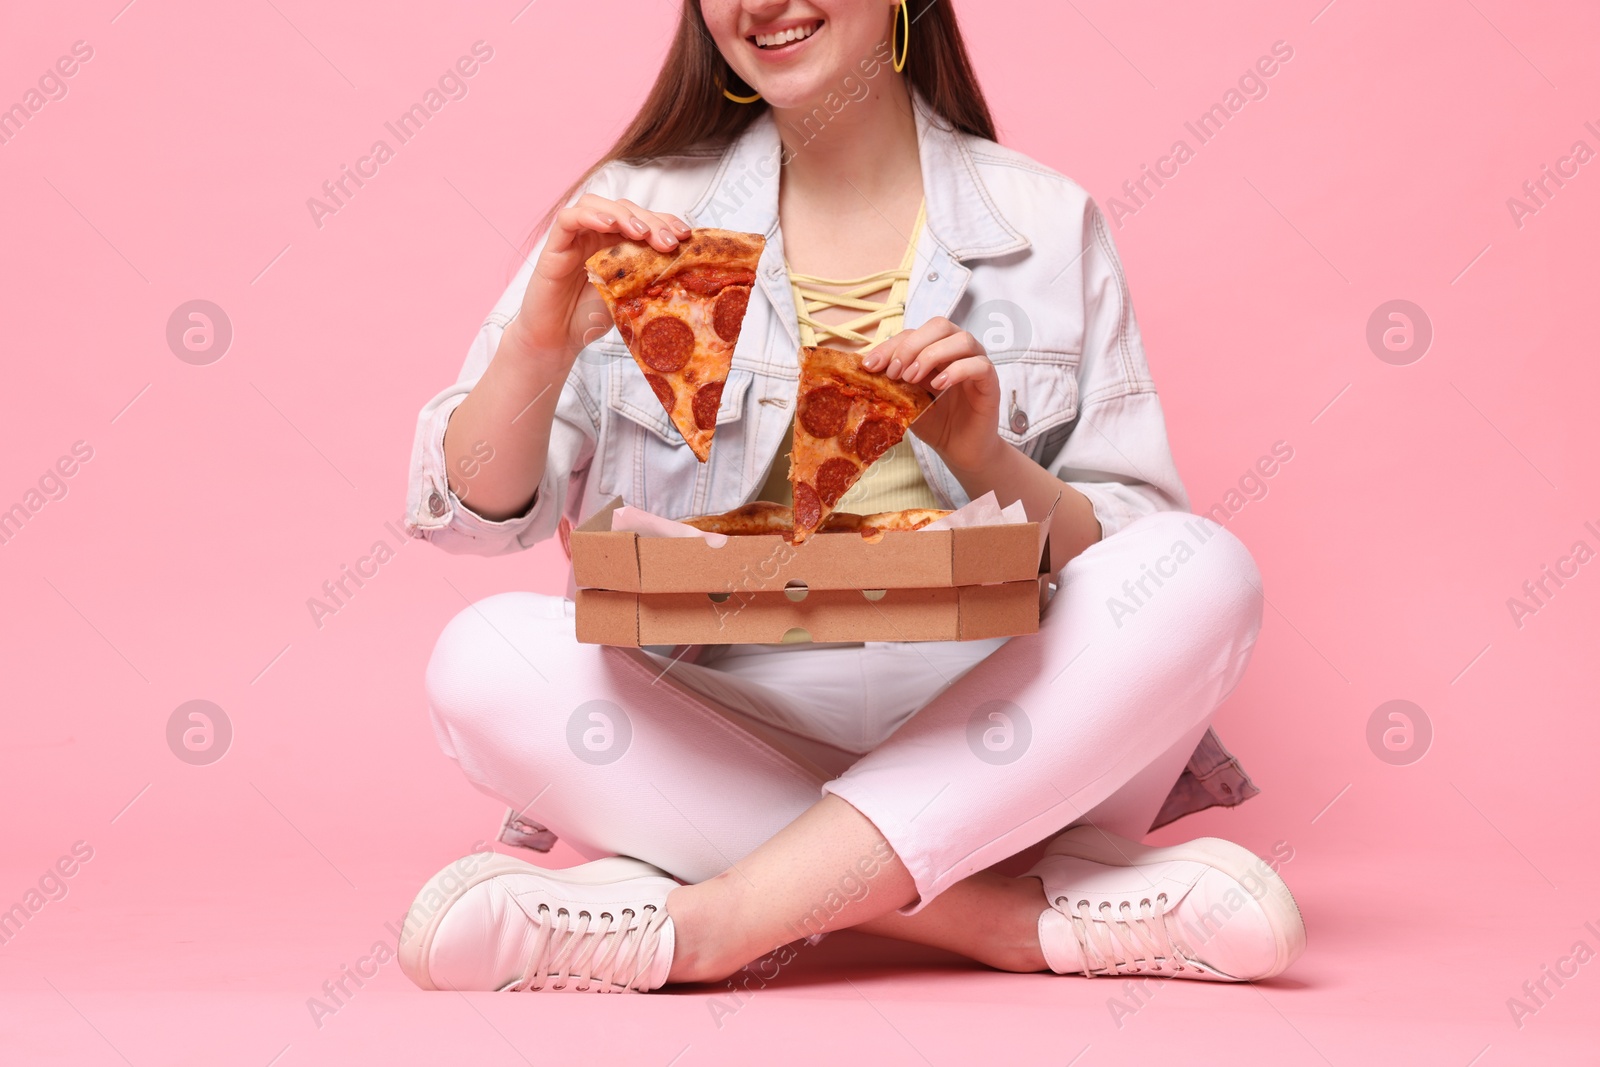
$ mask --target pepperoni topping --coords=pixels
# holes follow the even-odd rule
[[[631,347],[633,339],[633,334],[631,326],[626,316],[621,313],[619,308],[618,312],[614,317],[615,324],[625,344]]]
[[[751,269],[712,267],[689,268],[673,277],[686,291],[706,296],[714,296],[730,286],[748,286],[754,283],[755,273]]]
[[[901,440],[904,430],[898,423],[886,419],[872,418],[864,421],[855,432],[853,443],[853,451],[867,463],[873,462]]]
[[[645,325],[640,334],[640,356],[647,365],[658,371],[669,373],[681,370],[688,362],[694,351],[695,339],[692,328],[682,320],[670,315],[655,317]]]
[[[838,501],[857,479],[860,469],[851,459],[840,457],[827,459],[819,468],[817,474],[817,486],[822,502],[831,507]]]
[[[658,298],[665,295],[675,288],[704,297],[714,297],[727,288],[733,286],[750,286],[755,280],[755,273],[748,269],[732,269],[716,267],[702,267],[688,269],[653,283],[644,290],[647,297]]]
[[[723,382],[713,382],[700,387],[693,400],[693,410],[696,426],[702,430],[710,430],[714,428],[724,384]]]
[[[659,375],[646,373],[646,379],[667,412],[671,413],[675,406],[675,392],[671,383]]]
[[[833,438],[844,429],[852,400],[839,388],[832,386],[823,386],[809,391],[800,402],[799,420],[806,432],[819,439]]]
[[[715,299],[712,310],[712,317],[714,328],[718,336],[731,344],[738,340],[750,293],[748,286],[735,286],[723,290]]]
[[[799,482],[793,486],[793,517],[797,527],[809,530],[816,527],[821,517],[821,502],[815,489],[809,483]]]

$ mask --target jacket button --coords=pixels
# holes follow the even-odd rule
[[[433,491],[428,500],[428,507],[430,512],[435,518],[443,515],[446,509],[445,501],[439,492]]]
[[[1011,414],[1010,425],[1013,432],[1019,435],[1025,433],[1029,425],[1029,420],[1026,412],[1020,409],[1014,408]]]
[[[929,273],[927,277],[928,281],[933,282],[937,282],[939,277],[939,273],[935,271]]]

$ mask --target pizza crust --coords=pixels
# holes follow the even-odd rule
[[[692,517],[680,521],[703,531],[735,536],[773,534],[793,535],[793,514],[790,506],[768,501],[753,501],[725,513]],[[917,530],[951,513],[942,509],[913,508],[864,515],[846,512],[833,512],[826,517],[817,533],[857,532],[867,540],[876,540],[885,532]]]
[[[780,533],[792,530],[792,510],[786,505],[768,501],[753,501],[733,510],[717,515],[698,516],[680,521],[703,531],[737,536]]]
[[[693,268],[730,268],[756,270],[766,241],[757,235],[713,228],[693,229],[691,236],[672,253],[663,253],[643,242],[625,241],[596,253],[585,262],[591,282],[613,301],[622,301],[637,295],[663,279]]]

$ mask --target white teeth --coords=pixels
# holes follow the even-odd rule
[[[758,47],[767,48],[780,46],[798,40],[809,38],[820,26],[820,22],[807,27],[796,27],[774,34],[766,34],[756,35],[754,39]]]

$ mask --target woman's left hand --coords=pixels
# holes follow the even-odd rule
[[[862,364],[868,370],[913,383],[922,383],[942,396],[910,426],[913,432],[935,450],[953,471],[977,471],[987,466],[1004,443],[998,433],[1001,392],[996,370],[978,339],[945,318],[934,318],[916,329],[900,332],[862,357]]]

